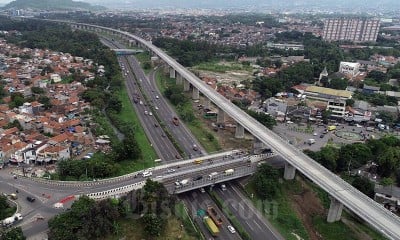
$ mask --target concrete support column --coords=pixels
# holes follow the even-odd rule
[[[192,98],[194,100],[200,99],[199,98],[199,90],[197,88],[193,87]]]
[[[186,92],[190,90],[190,82],[185,79],[183,79],[184,88],[184,92],[185,90]]]
[[[254,154],[258,154],[261,153],[261,152],[264,147],[264,143],[259,140],[259,139],[254,137],[253,144],[253,152]]]
[[[211,105],[211,101],[208,99],[206,99],[204,103],[204,107],[209,109]]]
[[[244,138],[244,127],[238,123],[236,123],[235,138],[242,139],[240,138]]]
[[[220,108],[218,108],[217,123],[218,124],[223,124],[225,120],[225,115],[224,111]]]
[[[177,74],[176,79],[176,83],[177,85],[181,85],[183,80],[182,76],[178,73]]]
[[[340,220],[343,208],[343,204],[336,200],[335,198],[331,197],[331,201],[329,210],[327,218],[327,222],[330,223],[335,222]]]
[[[284,179],[287,180],[293,180],[295,176],[296,168],[291,165],[290,164],[286,162],[285,164],[284,175]]]
[[[171,68],[170,67],[169,72],[170,78],[176,78],[176,73],[175,69]]]

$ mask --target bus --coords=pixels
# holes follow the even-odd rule
[[[207,119],[214,118],[218,117],[217,116],[217,113],[212,111],[209,111],[205,113],[203,117]]]

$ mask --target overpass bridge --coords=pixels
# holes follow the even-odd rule
[[[133,55],[135,54],[144,52],[144,50],[138,49],[110,49],[116,53],[116,55],[122,56],[120,55]]]
[[[177,62],[163,51],[155,46],[150,42],[127,32],[105,27],[87,24],[63,21],[55,21],[69,25],[74,29],[78,29],[110,34],[121,38],[129,44],[148,50],[153,56],[157,56],[168,68],[171,78],[176,78],[176,82],[184,85],[184,91],[193,91],[193,99],[198,99],[200,91],[207,98],[216,105],[219,109],[217,122],[223,122],[225,113],[236,121],[237,125],[235,137],[243,138],[245,129],[256,138],[260,144],[265,144],[269,146],[282,156],[286,161],[284,179],[294,179],[296,169],[322,188],[332,197],[330,209],[328,215],[328,223],[340,220],[343,205],[390,239],[400,239],[400,218],[353,187],[348,183],[319,164],[276,134],[258,122],[206,84],[191,72]]]
[[[252,155],[235,153],[234,155],[230,154],[224,155],[229,157],[222,157],[222,161],[217,161],[218,158],[211,158],[207,156],[201,164],[194,164],[194,160],[199,160],[198,158],[189,160],[185,163],[175,172],[168,172],[172,165],[168,164],[164,165],[152,170],[152,175],[150,179],[163,183],[170,194],[177,194],[182,193],[203,187],[209,186],[254,174],[259,164],[268,161],[266,160],[275,156],[273,153]],[[147,178],[138,175],[137,180],[133,179],[131,184],[125,185],[102,191],[96,191],[84,194],[82,194],[97,200],[114,197],[118,197],[127,194],[128,192],[142,188],[145,184]],[[184,184],[177,184],[184,179],[188,182]],[[215,159],[216,162],[212,162],[205,160],[206,159]],[[225,172],[228,169],[234,171]],[[218,159],[221,160],[221,154]]]

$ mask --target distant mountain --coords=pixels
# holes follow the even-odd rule
[[[218,8],[222,9],[235,8],[270,8],[275,9],[308,8],[317,8],[326,10],[349,9],[398,9],[400,6],[400,1],[396,0],[348,0],[295,0],[285,1],[263,0],[245,0],[247,1],[239,0],[155,0],[151,1],[147,0],[125,0],[121,1],[109,0],[82,0],[86,2],[97,3],[112,8],[126,9],[148,8]]]
[[[28,9],[51,10],[104,10],[105,7],[97,5],[95,6],[85,2],[76,1],[68,0],[16,0],[9,3],[2,8],[5,9]]]

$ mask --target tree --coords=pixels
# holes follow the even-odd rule
[[[400,148],[390,147],[378,157],[378,173],[383,177],[389,177],[394,171],[400,167]]]
[[[25,100],[22,94],[23,93],[16,92],[11,94],[11,103],[10,101],[9,106],[11,109],[17,107],[22,106],[24,104]]]
[[[16,227],[7,230],[2,234],[4,235],[0,235],[1,240],[25,240],[26,238],[23,234],[21,227]]]
[[[322,118],[323,123],[326,124],[328,123],[328,121],[330,118],[332,114],[331,110],[326,110],[326,109],[321,112]]]
[[[354,99],[347,99],[346,102],[346,106],[350,106],[353,107],[355,102]]]
[[[387,75],[384,73],[380,71],[374,70],[372,70],[372,71],[368,73],[367,78],[370,78],[374,80],[379,83],[382,83],[387,82]]]
[[[269,199],[273,199],[276,195],[278,190],[277,184],[278,186],[278,178],[279,174],[277,170],[266,164],[262,164],[257,171],[254,178],[254,182],[256,187],[255,190],[257,195],[263,200]]]
[[[331,80],[329,86],[330,88],[342,90],[346,89],[346,88],[348,84],[348,80],[346,79],[339,78],[335,78]]]
[[[274,118],[264,113],[258,113],[254,111],[250,110],[246,111],[250,116],[254,118],[262,124],[268,128],[271,129],[276,125],[276,122]]]
[[[383,178],[380,182],[381,185],[386,186],[390,186],[394,184],[394,182],[392,178]]]
[[[349,170],[356,169],[360,167],[370,161],[373,160],[373,155],[370,148],[366,145],[361,143],[356,143],[354,144],[349,144],[342,146],[339,152],[339,157],[337,163],[337,171],[344,171]]]
[[[356,188],[363,193],[369,197],[372,198],[374,197],[374,183],[369,180],[368,178],[358,176],[353,180],[352,185],[352,186]]]
[[[147,234],[152,237],[160,236],[164,228],[165,224],[162,222],[166,221],[162,219],[157,216],[158,215],[152,214],[145,214],[142,219],[142,221],[144,225],[144,229]]]

